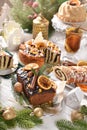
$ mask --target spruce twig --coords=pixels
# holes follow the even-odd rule
[[[42,124],[42,119],[39,118],[33,115],[31,117],[31,114],[32,110],[30,109],[25,109],[17,111],[16,112],[16,117],[14,119],[8,120],[4,119],[4,118],[0,112],[0,130],[7,130],[9,128],[13,128],[18,125],[19,127],[27,129],[30,128],[34,127],[36,125]]]
[[[65,120],[59,120],[59,122],[58,120],[56,124],[59,129],[60,130],[76,130],[75,126],[72,124],[72,122]]]
[[[83,105],[82,107],[81,105],[80,111],[82,114],[87,115],[87,106]]]
[[[64,119],[57,121],[56,125],[59,129],[60,130],[87,130],[87,121],[83,120],[77,120],[73,122],[66,120],[62,120]]]
[[[7,128],[11,129],[9,128],[15,128],[16,124],[17,126],[15,119],[11,119],[13,120],[3,120],[5,124],[6,126],[7,124]]]
[[[31,109],[23,109],[25,110],[18,111],[17,114],[18,115],[16,119],[17,122],[19,127],[26,128],[31,128],[35,126],[35,125],[42,124],[42,120],[34,116],[31,116],[30,113],[32,112]]]
[[[7,130],[7,126],[4,122],[0,122],[0,130]]]
[[[83,120],[77,120],[73,122],[74,125],[80,127],[81,130],[87,130],[87,121]]]

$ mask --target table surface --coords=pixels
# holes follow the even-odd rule
[[[0,83],[1,81],[0,86],[0,103],[1,103],[3,107],[10,106],[12,106],[18,109],[22,109],[22,106],[17,102],[16,101],[12,91],[13,91],[12,88],[11,79],[5,79],[1,77],[0,78]],[[60,119],[66,119],[70,120],[70,115],[71,109],[67,108],[67,107],[63,102],[62,106],[62,110],[55,115],[49,114],[46,115],[42,117],[44,123],[40,126],[37,126],[31,129],[32,130],[58,130],[58,129],[55,124],[56,121]],[[62,45],[60,44],[62,40],[62,43],[64,43],[65,34],[63,32],[63,34],[61,33],[55,32],[51,35],[50,40],[53,41],[61,47],[62,47],[64,46],[60,46]],[[84,100],[83,98],[83,104],[87,104],[86,99],[87,101],[86,97]],[[13,129],[10,130],[22,130],[22,129],[17,127]],[[70,89],[66,89],[65,93],[69,91],[70,91]],[[25,130],[24,128],[23,130]]]

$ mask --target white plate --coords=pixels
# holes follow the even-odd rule
[[[18,67],[18,63],[17,54],[15,54],[17,53],[13,54],[13,68],[2,70],[0,70],[0,74],[1,76],[10,74],[16,71],[17,67]]]
[[[0,70],[0,75],[2,76],[10,74],[16,71],[17,68],[10,68],[12,69]]]

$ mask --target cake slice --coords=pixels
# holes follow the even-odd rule
[[[1,50],[0,53],[0,70],[2,70],[9,69],[13,67],[13,56],[12,55],[8,53],[3,50]]]
[[[60,60],[61,52],[58,46],[54,43],[50,41],[46,40],[45,41],[41,35],[41,34],[42,33],[38,34],[36,38],[28,41],[23,44],[20,44],[19,48],[19,52],[18,55],[19,53],[19,58],[22,63],[26,65],[27,64],[32,63],[36,63],[41,67],[43,64],[44,66],[44,63],[54,64],[55,65],[60,64]]]

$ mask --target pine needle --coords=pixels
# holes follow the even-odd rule
[[[30,115],[32,111],[31,109],[25,109],[17,111],[16,112],[16,117],[13,119],[9,120],[5,120],[2,115],[1,113],[0,116],[0,130],[7,130],[7,128],[10,129],[10,128],[14,128],[15,126],[19,126],[19,127],[27,129],[30,128],[34,127],[36,125],[42,124],[42,119],[39,118],[33,115],[32,116]]]
[[[38,75],[42,75],[46,69],[47,67],[47,65],[45,63],[40,69],[38,73]]]
[[[4,122],[0,122],[0,130],[7,130],[7,126]]]
[[[25,120],[22,119],[17,121],[19,127],[24,128],[31,128],[35,126],[35,123],[34,122],[30,120],[27,120],[23,119]]]
[[[56,124],[59,129],[60,130],[76,130],[75,126],[72,124],[72,122],[65,120],[59,120],[59,122],[58,120]]]
[[[15,119],[11,119],[13,120],[4,120],[4,122],[7,126],[9,128],[13,128],[17,125]]]
[[[82,114],[87,115],[87,106],[83,105],[82,107],[81,105],[80,111]]]
[[[80,127],[81,130],[87,130],[87,121],[83,120],[76,120],[76,122],[75,120],[73,124],[79,127]]]
[[[5,127],[10,128],[14,128],[16,125],[15,119],[9,120],[5,120],[2,115],[2,113],[0,113],[0,124],[1,122],[0,128],[1,128],[3,124],[3,128],[5,124]],[[0,130],[4,130],[2,129],[0,129]]]
[[[30,113],[33,111],[30,109],[24,109],[22,110],[17,112],[17,115],[16,120],[19,127],[26,128],[31,128],[35,126],[35,125],[42,124],[42,120],[37,117],[33,116],[35,115],[31,116]]]
[[[59,129],[60,130],[87,130],[87,121],[83,120],[78,120],[73,122],[66,120],[60,120],[58,121],[57,121],[56,125]]]

